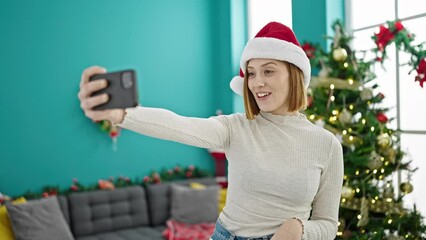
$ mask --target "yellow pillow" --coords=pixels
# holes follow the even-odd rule
[[[194,182],[192,182],[191,184],[190,182],[190,186],[192,189],[203,190],[201,189],[206,189],[206,185]]]
[[[15,239],[8,215],[7,211],[6,206],[0,206],[0,239],[5,240],[13,240]],[[13,201],[12,203],[15,204],[25,203],[26,202],[25,198],[21,197]]]
[[[225,205],[226,201],[227,189],[220,189],[219,194],[219,200],[218,207],[219,213],[222,212],[223,209]]]

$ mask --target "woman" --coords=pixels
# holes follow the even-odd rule
[[[141,107],[100,111],[92,111],[93,107],[108,101],[108,96],[89,97],[92,93],[105,87],[107,83],[103,80],[88,82],[90,75],[107,72],[99,67],[90,67],[82,73],[79,96],[85,115],[93,120],[108,120],[117,125],[146,135],[204,148],[220,148],[225,150],[228,161],[228,193],[225,207],[219,217],[212,240],[244,239],[316,239],[334,239],[337,231],[338,212],[343,175],[343,165],[342,148],[339,141],[329,132],[311,123],[299,111],[306,108],[306,92],[310,79],[310,66],[309,61],[291,29],[277,22],[270,22],[246,46],[242,54],[240,76],[234,77],[231,82],[231,88],[238,94],[243,95],[246,113],[216,116],[207,119],[184,117],[163,109]]]

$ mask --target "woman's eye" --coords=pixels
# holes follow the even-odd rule
[[[254,76],[254,73],[252,72],[248,72],[248,77],[250,78]]]
[[[271,70],[266,70],[263,72],[267,75],[271,74],[274,72]]]

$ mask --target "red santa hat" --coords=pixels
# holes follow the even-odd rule
[[[261,29],[254,38],[247,43],[243,51],[240,63],[240,72],[239,76],[236,76],[231,80],[230,85],[231,89],[236,93],[242,96],[243,95],[244,71],[247,61],[256,58],[262,58],[280,60],[294,64],[302,70],[304,77],[304,84],[306,89],[309,85],[311,74],[311,68],[309,60],[304,51],[301,47],[293,31],[283,24],[276,22],[270,22]]]

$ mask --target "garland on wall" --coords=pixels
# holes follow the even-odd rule
[[[211,172],[199,168],[193,165],[182,167],[177,165],[173,168],[167,169],[165,168],[160,171],[153,170],[149,175],[145,175],[142,179],[136,177],[133,181],[130,177],[120,176],[115,178],[110,176],[108,179],[99,179],[96,183],[87,185],[81,184],[77,178],[72,179],[72,183],[68,188],[62,189],[58,186],[47,185],[43,187],[41,192],[33,192],[29,191],[21,196],[12,197],[16,199],[23,196],[26,200],[35,199],[57,195],[67,195],[74,192],[80,192],[98,190],[113,190],[116,188],[138,185],[160,184],[158,183],[195,178],[199,178],[213,176]],[[11,198],[0,193],[0,205],[6,201],[11,200]]]
[[[376,48],[373,50],[376,55],[376,61],[383,63],[387,56],[386,48],[392,43],[396,43],[395,44],[398,50],[403,51],[410,54],[410,59],[407,65],[411,66],[410,74],[413,70],[417,72],[417,76],[415,76],[415,81],[423,88],[424,83],[426,80],[426,51],[424,48],[424,43],[414,44],[415,35],[411,33],[404,27],[400,21],[387,21],[386,24],[379,26],[379,32],[375,34],[372,37],[376,44]]]

